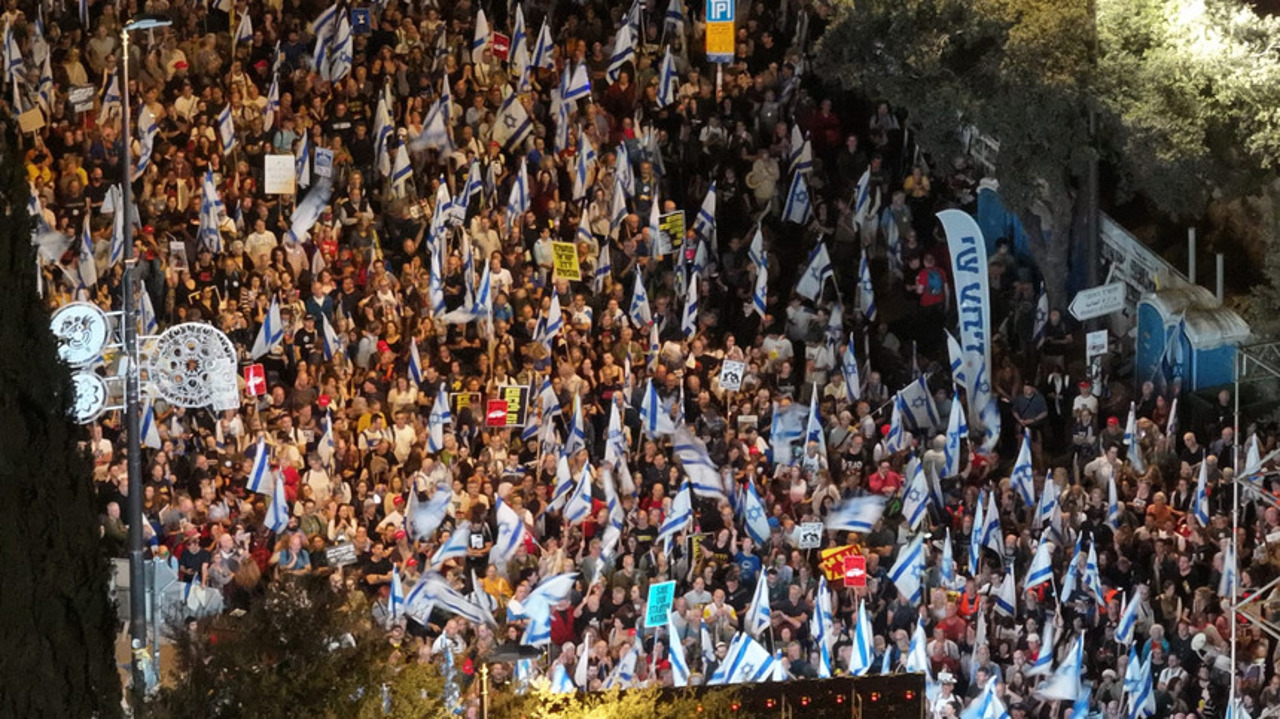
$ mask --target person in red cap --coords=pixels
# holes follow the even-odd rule
[[[1111,416],[1107,419],[1105,428],[1101,431],[1099,436],[1100,448],[1104,452],[1112,446],[1123,447],[1125,443],[1124,440],[1124,429],[1119,418],[1115,416]]]

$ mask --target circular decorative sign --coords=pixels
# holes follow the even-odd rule
[[[196,323],[184,323],[167,329],[156,341],[154,349],[149,355],[148,376],[161,396],[171,404],[187,408],[208,406],[220,396],[236,389],[236,353],[233,345],[226,335],[211,325]]]
[[[107,344],[111,331],[110,323],[104,311],[96,305],[86,302],[73,302],[65,305],[57,310],[51,318],[51,330],[59,342],[58,350],[59,356],[71,366],[77,368],[90,364],[99,358]]]
[[[105,379],[92,371],[80,371],[72,375],[72,387],[74,399],[70,412],[73,419],[80,424],[87,424],[97,419],[106,408],[108,400],[108,387]]]

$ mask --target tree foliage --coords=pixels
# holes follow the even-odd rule
[[[327,581],[317,578],[273,583],[266,596],[242,616],[219,615],[203,619],[194,633],[176,625],[173,630],[178,678],[161,689],[148,710],[156,716],[177,718],[234,717],[385,717],[423,718],[451,716],[442,709],[443,681],[433,665],[416,663],[389,644],[383,632],[373,627],[366,605],[350,593],[330,589]]]
[[[107,593],[107,567],[99,546],[99,525],[94,506],[91,458],[79,443],[83,433],[67,416],[72,401],[69,368],[58,359],[56,342],[49,327],[49,314],[36,293],[35,252],[30,242],[32,220],[27,211],[29,192],[12,125],[0,121],[0,307],[0,505],[8,509],[6,520],[0,523],[0,544],[5,562],[0,588],[0,717],[109,717],[121,714],[121,687],[113,653],[117,620]]]
[[[1172,216],[1186,219],[1202,216],[1212,196],[1254,193],[1277,170],[1280,154],[1280,21],[1259,18],[1238,0],[843,0],[818,49],[819,72],[841,84],[908,109],[920,144],[942,158],[963,152],[961,128],[972,127],[1000,142],[997,170],[1003,200],[1021,215],[1045,275],[1065,269],[1066,250],[1093,151],[1116,180],[1118,200],[1138,193]],[[1091,135],[1090,113],[1096,113],[1096,135]]]
[[[589,693],[558,694],[550,691],[545,680],[539,680],[523,695],[507,692],[493,695],[489,716],[517,719],[688,719],[695,717],[715,718],[737,716],[730,706],[736,701],[736,693],[729,687],[697,696],[691,692],[677,693],[674,697],[661,695],[656,688],[621,691],[617,690]]]

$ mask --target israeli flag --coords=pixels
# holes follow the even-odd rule
[[[435,568],[452,559],[461,559],[467,556],[470,531],[470,524],[464,519],[456,525],[450,535],[449,539],[438,548],[428,561],[430,567]]]
[[[979,498],[975,508],[971,540],[969,546],[969,575],[976,577],[979,572],[986,528],[984,492],[980,492]]]
[[[1052,559],[1053,543],[1047,540],[1043,540],[1038,545],[1024,581],[1025,589],[1029,591],[1046,582],[1052,581],[1053,577]]]
[[[985,522],[983,529],[982,540],[983,545],[991,549],[1003,560],[1005,552],[1004,538],[1000,521],[1000,516],[996,499],[996,494],[994,491],[987,494],[987,508]]]
[[[789,140],[788,168],[793,172],[801,168],[801,158],[805,148],[806,140],[802,131],[797,122],[791,125]],[[811,170],[812,159],[810,155],[809,164]]]
[[[277,474],[275,478],[271,501],[267,509],[265,523],[268,528],[277,534],[281,533],[288,525],[290,514],[288,503],[285,491],[285,483],[282,475]]]
[[[522,159],[518,161],[520,165],[516,180],[511,187],[506,208],[509,225],[514,226],[518,223],[530,206],[530,189],[526,162]]]
[[[152,112],[144,105],[139,114],[138,128],[140,143],[140,151],[138,161],[133,176],[134,181],[143,176],[150,163],[154,148],[154,139],[160,130]]]
[[[1054,512],[1058,504],[1059,489],[1050,472],[1046,477],[1033,521],[1033,529],[1039,529],[1048,525],[1052,520]]]
[[[928,503],[930,494],[927,480],[922,462],[916,462],[903,502],[902,512],[913,532],[918,530],[921,523],[927,514]]]
[[[229,154],[236,144],[235,130],[231,112],[231,106],[229,102],[219,114],[217,121],[219,135],[221,140],[223,154]]]
[[[155,418],[154,409],[149,399],[145,401],[141,427],[142,446],[148,448],[157,450],[162,449],[163,445]],[[141,294],[145,297],[147,292],[143,291]]]
[[[827,531],[850,531],[862,534],[870,533],[883,514],[888,501],[886,497],[879,495],[866,495],[845,500],[833,508],[827,516],[824,523]]]
[[[1016,597],[1014,577],[1012,570],[1006,572],[1001,585],[994,596],[994,607],[996,612],[1010,618],[1016,617]]]
[[[393,565],[392,577],[390,587],[389,608],[391,618],[393,622],[403,616],[406,602],[405,595],[398,565]]]
[[[265,442],[265,438],[260,436],[256,444],[251,471],[247,479],[246,489],[254,493],[265,494],[269,491],[266,484],[270,474],[269,459],[270,451]]]
[[[745,636],[734,652],[726,656],[725,661],[729,666],[724,675],[723,684],[756,683],[769,680],[774,676],[776,660],[756,640]]]
[[[1090,545],[1086,559],[1084,575],[1086,588],[1100,607],[1105,605],[1104,596],[1100,579],[1096,548],[1096,543],[1091,537]]]
[[[689,278],[686,301],[682,315],[681,327],[685,337],[689,338],[696,332],[699,307],[698,282],[699,274],[693,273]]]
[[[894,396],[891,416],[889,433],[884,442],[886,451],[893,454],[902,450],[906,443],[905,431],[903,424],[903,416],[906,412],[905,404],[902,397],[901,392]]]
[[[513,555],[524,539],[527,530],[523,522],[511,507],[499,498],[496,501],[496,512],[498,528],[498,536],[490,553],[490,563],[505,566],[507,562]]]
[[[118,110],[122,103],[122,97],[119,85],[119,74],[114,72],[103,93],[101,110],[104,116],[110,116],[112,108]]]
[[[1146,470],[1139,441],[1134,403],[1131,402],[1130,409],[1126,424],[1124,439],[1127,449],[1128,462],[1136,474],[1142,475]]]
[[[904,667],[908,672],[925,674],[927,682],[932,681],[931,664],[927,649],[927,639],[923,624],[923,619],[919,618],[911,638]]]
[[[720,500],[727,499],[718,467],[710,458],[706,445],[691,432],[686,425],[682,424],[673,431],[673,453],[688,477],[692,488],[700,496]],[[660,408],[658,412],[665,415],[665,411]]]
[[[1199,470],[1198,478],[1192,502],[1192,514],[1201,527],[1208,527],[1210,521],[1209,506],[1207,494],[1207,463],[1202,460]]]
[[[1035,505],[1034,471],[1032,464],[1032,456],[1030,430],[1023,432],[1023,441],[1013,469],[1012,482],[1017,494],[1028,508]]]
[[[415,540],[432,536],[444,520],[451,500],[451,492],[438,486],[426,503],[419,502],[415,484],[415,491],[409,492],[409,501],[406,513],[407,521],[406,526],[411,531],[411,535]]]
[[[402,145],[396,152],[392,171],[391,184],[392,193],[400,198],[408,194],[408,183],[413,177],[408,147]]]
[[[857,615],[848,669],[850,674],[857,676],[864,676],[870,671],[874,658],[874,636],[870,619],[866,609],[865,600],[860,600]]]
[[[309,187],[311,183],[311,156],[312,152],[310,132],[304,132],[298,148],[298,153],[295,159],[295,172],[297,176],[297,185],[300,190]]]
[[[412,382],[417,386],[421,386],[424,376],[422,365],[417,343],[416,338],[410,338],[410,353],[408,367],[408,375]]]
[[[1084,674],[1083,657],[1083,635],[1076,639],[1066,659],[1053,674],[1050,679],[1036,688],[1035,695],[1042,700],[1057,701],[1069,701],[1074,702],[1080,695],[1082,689],[1081,678]]]
[[[545,17],[535,43],[531,64],[533,68],[554,69],[554,43]]]
[[[966,376],[963,350],[954,335],[949,330],[945,330],[952,378],[954,383],[964,388],[968,398],[973,396],[972,388]]]
[[[853,203],[855,215],[855,221],[859,224],[863,223],[866,219],[870,206],[870,171],[868,167],[864,172],[855,185]],[[890,225],[896,229],[896,222],[891,221]]]
[[[688,686],[690,677],[690,671],[685,654],[684,648],[675,625],[673,616],[669,615],[667,623],[667,654],[671,668],[673,685],[679,688]]]
[[[525,108],[520,100],[520,96],[514,92],[509,94],[503,102],[498,113],[493,131],[493,137],[495,141],[502,145],[503,151],[512,154],[518,153],[523,147],[532,134],[533,124]]]
[[[1025,672],[1026,676],[1047,675],[1052,673],[1052,664],[1054,659],[1055,629],[1054,617],[1047,617],[1041,631],[1041,648],[1035,660]],[[1028,585],[1027,589],[1032,588]]]
[[[831,593],[825,575],[819,573],[819,581],[814,603],[814,612],[811,621],[811,630],[819,652],[818,674],[820,679],[829,679],[832,675],[832,661],[831,652],[836,638],[831,630],[834,620],[831,606],[832,602]]]
[[[744,499],[745,509],[743,516],[744,523],[747,533],[756,544],[762,546],[768,541],[771,535],[771,531],[766,510],[753,482],[748,482]]]
[[[803,225],[807,224],[812,216],[812,209],[809,191],[803,175],[797,172],[793,177],[786,199],[782,216],[782,221]]]
[[[907,545],[900,550],[896,561],[890,570],[889,577],[901,593],[913,605],[918,605],[922,597],[922,587],[921,578],[925,569],[925,562],[924,533],[916,535]]]
[[[253,36],[253,30],[250,12],[244,12],[238,25],[234,40],[236,45],[238,44],[251,41]]]
[[[873,283],[865,251],[860,260],[859,269],[859,305],[865,317],[874,322],[877,312]]]
[[[626,64],[635,62],[635,37],[630,24],[625,24],[617,30],[610,57],[610,61],[606,75],[610,85],[619,79],[621,72]]]
[[[758,575],[757,582],[751,602],[743,621],[743,629],[753,637],[758,638],[771,627],[771,609],[767,581],[765,572],[761,571]]]
[[[584,425],[581,398],[579,394],[574,395],[573,410],[568,431],[568,436],[563,451],[564,457],[571,457],[579,451],[586,449]]]
[[[390,176],[392,168],[390,152],[390,141],[395,131],[386,97],[381,95],[375,110],[374,121],[374,152],[380,174],[383,178]]]
[[[256,359],[268,353],[282,342],[284,334],[284,329],[277,298],[273,296],[269,309],[250,354],[252,358]]]
[[[491,32],[490,27],[483,9],[479,9],[476,16],[474,36],[471,45],[472,63],[479,63],[483,60],[481,57],[485,49],[491,45]]]
[[[201,244],[215,254],[221,253],[223,248],[220,225],[225,216],[223,203],[214,184],[212,171],[207,171],[203,179],[199,218],[199,236]]]
[[[1241,476],[1247,479],[1256,481],[1263,468],[1260,453],[1257,434],[1255,433],[1249,437],[1246,443],[1246,455],[1245,466],[1241,472]]]
[[[1135,587],[1133,596],[1128,598],[1124,605],[1120,620],[1115,631],[1115,639],[1120,645],[1128,646],[1134,643],[1136,626],[1142,601],[1140,585]]]
[[[922,376],[912,383],[903,388],[899,394],[903,405],[903,418],[911,428],[918,430],[931,431],[939,427],[940,421],[934,401],[926,383],[926,379]]]
[[[332,410],[326,410],[326,416],[325,429],[316,450],[324,466],[332,472],[333,467],[333,459],[335,452],[335,446],[332,413]]]
[[[1237,551],[1234,536],[1228,535],[1224,541],[1223,554],[1223,566],[1218,588],[1219,596],[1234,601],[1238,583]]]
[[[669,510],[659,530],[658,541],[667,542],[676,534],[685,530],[693,518],[691,490],[687,482],[677,493],[672,502]]]
[[[674,64],[674,59],[670,47],[667,47],[660,68],[657,100],[659,109],[667,107],[675,103],[677,99],[679,77]]]
[[[24,83],[23,75],[25,71],[23,64],[23,58],[21,50],[13,30],[13,23],[11,19],[5,26],[3,52],[6,77],[15,84]]]
[[[961,715],[961,719],[1009,719],[1010,715],[1005,706],[996,693],[997,684],[999,680],[997,677],[992,677],[976,699]],[[1084,719],[1082,715],[1079,719]]]
[[[833,276],[833,267],[825,243],[820,242],[810,255],[808,265],[796,286],[796,292],[802,296],[814,301],[821,295],[825,282]]]
[[[263,126],[264,132],[270,132],[273,128],[276,114],[280,109],[280,103],[278,77],[274,77],[268,92],[266,108],[263,113]]]
[[[1110,476],[1108,486],[1108,509],[1107,516],[1108,524],[1114,529],[1118,529],[1121,522],[1121,510],[1114,476]]]
[[[954,397],[951,405],[944,452],[943,476],[948,477],[954,477],[960,473],[962,440],[967,439],[968,429],[963,406],[957,393]]]
[[[437,397],[430,413],[428,423],[429,429],[428,433],[427,452],[434,454],[443,451],[443,436],[445,424],[451,424],[452,418],[445,386],[442,382]]]
[[[945,587],[950,587],[954,586],[956,577],[955,572],[955,564],[953,556],[953,546],[949,526],[945,530],[942,551],[942,555],[939,566],[940,575]]]
[[[636,327],[642,329],[653,323],[652,315],[643,277],[638,265],[635,272],[635,278],[632,298],[629,310],[629,316]]]
[[[90,228],[90,217],[86,212],[83,223],[79,246],[79,277],[81,284],[88,289],[97,283],[98,276],[94,251],[94,245]]]
[[[321,338],[323,345],[323,353],[326,361],[332,361],[335,356],[344,349],[344,345],[341,339],[326,316],[322,314],[321,318],[322,329]]]

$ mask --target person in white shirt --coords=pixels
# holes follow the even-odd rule
[[[391,429],[393,453],[399,462],[403,464],[408,458],[417,439],[416,432],[412,426],[408,424],[408,416],[406,412],[399,411],[394,414],[394,425]]]
[[[490,281],[491,297],[496,297],[499,293],[509,292],[514,283],[513,278],[509,270],[502,266],[501,254],[497,251],[490,254]]]
[[[278,239],[275,234],[266,228],[265,219],[258,218],[254,223],[254,231],[247,235],[245,242],[245,249],[255,269],[266,268],[269,264],[270,253],[279,245]]]

